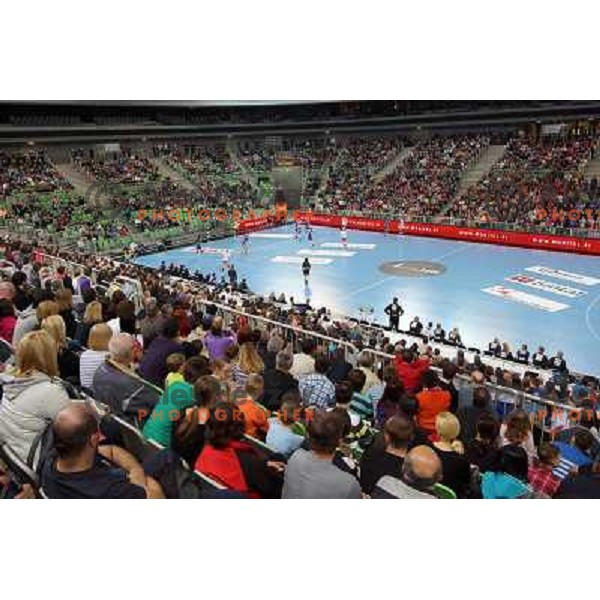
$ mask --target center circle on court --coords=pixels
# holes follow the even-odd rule
[[[447,270],[446,266],[438,262],[422,261],[399,260],[395,261],[385,262],[379,265],[379,270],[389,275],[401,277],[426,277],[442,275]]]

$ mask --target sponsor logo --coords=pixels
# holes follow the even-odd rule
[[[600,279],[580,274],[551,268],[542,266],[534,266],[525,268],[526,271],[532,272],[543,275],[559,279],[561,279],[589,286],[600,284]]]
[[[407,277],[424,277],[441,275],[446,272],[446,267],[440,263],[424,261],[395,261],[382,263],[379,267],[379,270],[387,274],[391,275]]]
[[[540,310],[553,313],[569,308],[569,305],[552,300],[530,294],[500,285],[482,289],[483,292],[521,304]]]
[[[528,275],[520,274],[505,278],[507,281],[521,284],[532,288],[551,293],[553,293],[571,298],[578,298],[588,293],[585,291],[565,285],[552,282],[528,276]]]

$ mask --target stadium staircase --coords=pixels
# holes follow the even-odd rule
[[[388,175],[395,171],[397,167],[401,165],[412,153],[413,149],[412,147],[405,147],[393,158],[381,169],[373,175],[372,179],[373,183],[378,183],[384,178]]]
[[[584,173],[585,178],[590,179],[594,177],[600,179],[600,155],[588,162],[585,168]]]
[[[479,159],[470,167],[466,169],[460,181],[457,193],[457,198],[461,197],[470,187],[480,182],[490,171],[493,165],[502,158],[506,150],[506,145],[490,145],[482,153]]]
[[[161,176],[170,180],[176,183],[185,189],[192,191],[195,189],[194,183],[172,168],[161,158],[149,158],[150,163],[157,168],[158,171]]]
[[[241,158],[239,154],[237,144],[232,140],[227,140],[226,149],[232,161],[240,175],[240,179],[250,184],[257,192],[259,189],[257,176],[250,170]]]
[[[59,163],[56,163],[56,167],[61,173],[73,186],[77,194],[79,194],[85,197],[89,190],[93,180],[80,171],[76,169],[74,165],[70,162],[63,162]]]

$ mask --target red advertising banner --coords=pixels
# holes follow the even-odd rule
[[[236,231],[238,233],[246,233],[246,232],[264,228],[272,221],[267,217],[259,217],[261,218],[242,220],[244,221],[239,221]]]
[[[408,235],[422,236],[501,245],[594,255],[600,255],[600,239],[591,239],[545,234],[538,234],[489,229],[482,229],[423,223],[405,223],[402,232]],[[294,219],[308,221],[315,225],[341,227],[344,221],[347,228],[369,231],[384,231],[385,223],[384,219],[374,219],[298,212],[294,214]],[[388,220],[388,229],[389,233],[399,233],[399,222],[395,220]]]

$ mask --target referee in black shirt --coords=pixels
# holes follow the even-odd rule
[[[404,311],[398,302],[398,298],[394,296],[392,303],[387,306],[384,310],[385,314],[389,316],[389,327],[391,331],[399,332],[399,321],[400,317],[404,314]]]

